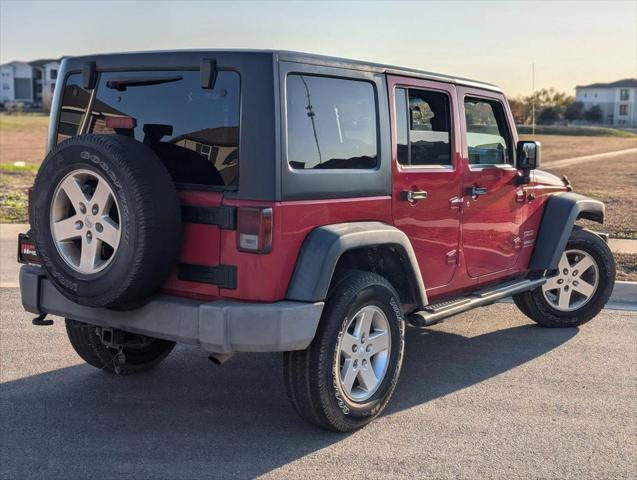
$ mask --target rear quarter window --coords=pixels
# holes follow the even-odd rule
[[[365,81],[353,80],[302,74],[289,74],[286,81],[287,113],[287,145],[288,161],[291,168],[300,170],[317,169],[374,169],[378,163],[378,133],[375,89],[373,84]]]
[[[65,86],[58,130],[58,142],[67,137],[78,134],[82,125],[86,122],[85,132],[126,135],[146,144],[160,157],[177,183],[230,187],[238,185],[240,100],[240,78],[238,72],[220,71],[213,89],[201,89],[200,71],[145,71],[141,72],[104,72],[100,74],[94,101],[88,119],[86,113],[91,92],[81,88],[81,75],[75,74],[69,76]]]

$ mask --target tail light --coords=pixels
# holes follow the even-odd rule
[[[267,253],[271,251],[272,243],[273,219],[273,212],[271,208],[239,207],[237,214],[237,248],[241,251],[255,253]]]

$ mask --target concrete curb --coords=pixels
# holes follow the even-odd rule
[[[616,281],[611,297],[609,301],[610,302],[622,304],[634,304],[637,308],[637,282],[620,281]]]

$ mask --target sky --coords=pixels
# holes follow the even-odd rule
[[[532,89],[532,64],[535,64],[535,89],[552,87],[573,95],[575,85],[637,77],[637,0],[615,1],[524,1],[322,2],[316,1],[288,2],[131,1],[24,1],[0,0],[0,62],[107,52],[178,49],[248,48],[295,50],[385,63],[471,78],[499,85],[510,96],[528,95]]]

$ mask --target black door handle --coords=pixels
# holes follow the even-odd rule
[[[474,187],[467,188],[466,190],[466,194],[469,195],[475,199],[476,198],[481,195],[485,195],[488,191],[489,190],[485,187],[472,186]]]

